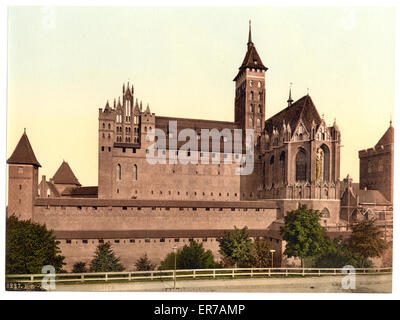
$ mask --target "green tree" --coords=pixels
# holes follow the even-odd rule
[[[179,252],[177,256],[177,265],[179,269],[200,269],[215,268],[219,265],[214,261],[214,257],[211,250],[205,250],[202,243],[198,243],[194,241],[192,241],[189,246],[185,245]]]
[[[202,243],[198,243],[193,241],[189,244],[191,245],[186,245],[182,248],[177,251],[176,256],[176,269],[199,269],[216,268],[220,265],[214,261],[214,257],[211,250],[205,250]],[[160,264],[159,270],[173,270],[175,267],[175,253],[171,252],[165,258]]]
[[[262,237],[264,238],[256,238],[253,244],[253,248],[252,255],[250,261],[251,266],[253,267],[260,268],[271,267],[272,264],[271,253],[270,251],[272,248],[271,244],[268,238]]]
[[[319,224],[320,216],[320,212],[315,210],[309,209],[305,206],[303,206],[296,210],[290,211],[284,219],[285,224],[281,229],[282,238],[287,242],[284,254],[290,257],[299,257],[302,262],[302,267],[304,267],[304,259],[311,257],[318,257],[326,251],[329,245],[329,241],[327,237],[325,229]]]
[[[347,265],[355,266],[353,267],[357,268],[366,267],[370,267],[371,265],[370,261],[364,262],[363,258],[359,254],[355,253],[349,249],[348,244],[342,238],[338,238],[331,241],[326,251],[316,259],[314,267],[321,268],[341,268]]]
[[[115,254],[111,248],[110,242],[98,245],[95,255],[90,265],[90,272],[119,272],[124,270],[123,264],[120,264],[120,258],[115,256]]]
[[[253,248],[253,244],[249,238],[247,231],[247,226],[242,229],[235,228],[235,230],[231,232],[225,234],[223,238],[217,239],[220,248],[219,251],[226,261],[232,261],[236,267],[244,267],[248,266],[250,261],[252,257]]]
[[[145,254],[138,259],[135,264],[137,270],[140,271],[148,271],[156,269],[154,263],[153,265],[150,259],[148,257],[146,252]]]
[[[350,237],[348,241],[348,246],[351,251],[359,255],[363,258],[363,266],[367,262],[368,258],[380,257],[388,247],[388,243],[381,238],[383,237],[382,233],[376,225],[376,220],[366,220],[352,226],[352,232]]]
[[[175,266],[175,253],[173,252],[171,252],[167,254],[163,261],[162,260],[158,269],[161,270],[174,270]],[[178,252],[177,251],[176,255],[179,253],[179,249]],[[179,269],[178,266],[177,268]]]
[[[61,252],[58,246],[60,243],[55,238],[52,231],[47,230],[46,226],[31,222],[30,220],[26,221],[20,220],[14,216],[10,216],[6,222],[6,274],[36,274],[42,272],[42,268],[46,265],[50,265],[54,267],[57,273],[63,272],[64,257],[60,255]]]
[[[88,272],[87,268],[86,267],[86,263],[84,262],[78,262],[73,265],[72,273],[84,273]]]

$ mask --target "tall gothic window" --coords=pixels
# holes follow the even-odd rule
[[[322,181],[329,181],[330,177],[330,157],[329,148],[324,144],[319,148],[317,149],[316,156],[316,180]]]
[[[300,149],[297,154],[296,157],[296,181],[306,181],[307,176],[306,173],[307,168],[306,155],[304,150]]]
[[[285,156],[286,156],[284,151],[283,151],[280,156],[279,161],[280,159],[280,171],[281,179],[284,183],[286,180],[286,161]]]
[[[274,180],[275,182],[274,175],[274,156],[271,156],[270,160],[269,175],[270,182],[273,187],[274,184]]]

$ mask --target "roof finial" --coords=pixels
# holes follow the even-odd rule
[[[392,113],[390,113],[390,127],[392,127]]]
[[[289,97],[290,98],[286,101],[288,102],[288,106],[291,106],[293,101],[291,93],[292,84],[294,83],[290,82]]]
[[[307,96],[309,96],[309,92],[310,90],[311,89],[307,88]]]
[[[249,30],[248,43],[248,47],[250,44],[254,44],[252,42],[251,27],[251,20],[249,20]]]
[[[26,128],[24,128],[24,134],[26,134]]]

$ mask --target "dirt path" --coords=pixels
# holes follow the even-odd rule
[[[312,292],[321,293],[390,293],[392,289],[392,275],[358,275],[355,281],[356,289],[343,289],[341,284],[343,277],[339,276],[308,277],[304,278],[269,278],[247,279],[230,279],[208,280],[185,280],[177,282],[177,287],[175,291],[180,292],[270,292],[274,293],[279,292],[289,293],[287,292],[300,293]],[[110,283],[92,284],[57,284],[56,291],[82,291],[91,292],[95,291],[110,292],[115,291],[146,292],[169,292],[174,291],[173,286],[173,281],[155,281],[153,282]]]

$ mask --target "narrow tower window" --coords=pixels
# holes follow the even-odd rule
[[[118,164],[117,167],[117,179],[120,180],[122,179],[122,169],[120,164]]]

